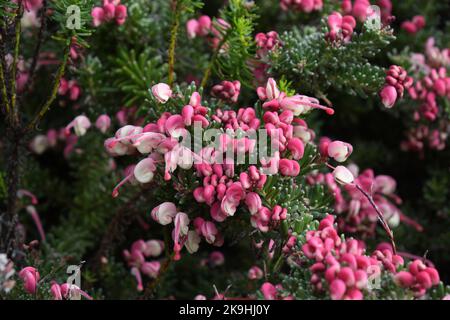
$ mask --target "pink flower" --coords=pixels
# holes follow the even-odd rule
[[[287,145],[287,147],[291,153],[293,158],[296,160],[298,160],[302,158],[304,153],[304,145],[302,141],[300,139],[296,138],[291,138],[293,139],[290,139]]]
[[[115,7],[115,20],[118,25],[121,25],[125,23],[127,16],[127,7],[124,5],[119,5]]]
[[[294,160],[286,159],[281,159],[279,162],[279,169],[282,175],[295,177],[296,175],[297,177],[300,172],[300,166],[298,162]]]
[[[105,13],[103,8],[99,7],[94,7],[91,12],[91,16],[93,20],[93,24],[96,28],[97,27],[103,23],[105,19]]]
[[[66,135],[70,135],[70,129],[73,128],[77,136],[84,136],[87,131],[90,128],[91,124],[90,120],[85,116],[83,115],[79,115],[81,116],[78,116],[71,122],[67,125],[65,129]]]
[[[98,117],[95,124],[98,129],[103,133],[107,133],[106,132],[109,128],[111,124],[111,120],[109,116],[105,114],[103,114]]]
[[[333,158],[337,161],[339,162],[343,162],[347,160],[347,159],[351,154],[353,150],[353,148],[350,144],[340,141],[332,141],[328,146],[328,156]]]
[[[195,19],[191,19],[187,21],[186,25],[186,29],[188,37],[188,38],[192,39],[196,37],[199,28],[199,24],[197,20]]]
[[[151,212],[151,217],[156,221],[162,225],[166,225],[171,223],[173,219],[176,216],[177,212],[176,205],[170,202],[165,202],[154,208]]]
[[[264,298],[267,300],[274,300],[277,298],[278,292],[278,291],[274,285],[269,282],[265,282],[261,287],[261,289],[260,289],[263,294]]]
[[[336,181],[341,184],[344,185],[350,184],[354,182],[354,177],[352,173],[346,167],[342,166],[337,166],[333,171],[333,176]]]
[[[33,294],[36,292],[37,284],[38,283],[40,279],[40,275],[36,268],[29,266],[24,268],[19,272],[19,277],[21,278],[24,283],[24,287],[27,292],[31,294]]]
[[[257,280],[262,279],[264,275],[262,270],[257,266],[254,266],[249,269],[247,277],[251,280]]]
[[[262,202],[260,197],[257,193],[253,192],[251,192],[246,195],[245,202],[249,210],[251,215],[253,215],[257,213],[258,211],[262,206]]]
[[[143,183],[147,183],[151,181],[153,179],[156,168],[155,161],[151,158],[146,158],[142,160],[134,167],[134,176],[138,182]]]
[[[172,95],[172,91],[168,85],[164,83],[159,83],[151,87],[151,89],[153,94],[156,100],[161,103],[166,103]]]
[[[212,95],[221,99],[225,101],[236,103],[238,99],[240,91],[241,86],[240,81],[236,80],[232,82],[230,81],[223,81],[219,84],[213,86],[211,93]]]

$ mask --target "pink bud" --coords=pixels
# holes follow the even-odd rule
[[[261,287],[261,289],[260,289],[263,294],[265,299],[268,300],[275,300],[277,296],[277,291],[276,287],[272,284],[268,282],[265,282]]]
[[[265,91],[268,100],[271,100],[276,99],[280,96],[280,92],[277,86],[276,82],[273,78],[269,78],[266,87],[266,93]]]
[[[351,154],[353,150],[352,146],[350,144],[340,141],[332,141],[328,146],[328,156],[333,158],[337,161],[339,162],[343,162],[347,160],[347,159]]]
[[[304,145],[302,141],[300,139],[296,138],[293,138],[289,140],[287,147],[290,151],[292,155],[292,157],[296,160],[298,160],[302,158],[304,153]]]
[[[111,124],[111,120],[109,116],[105,114],[103,114],[98,117],[95,124],[98,130],[99,129],[102,133],[106,133],[106,132],[109,128]]]
[[[105,17],[105,13],[103,8],[98,7],[94,7],[91,12],[91,16],[93,20],[93,24],[96,28],[97,27],[104,21]]]
[[[344,185],[353,183],[354,179],[354,177],[352,173],[346,167],[342,166],[337,166],[333,171],[333,176],[336,181],[341,184]]]
[[[346,290],[346,286],[344,282],[343,281],[339,279],[334,279],[330,285],[330,295],[333,300],[338,300],[342,299],[344,295]]]
[[[392,86],[388,85],[384,87],[380,93],[380,96],[382,100],[382,102],[386,108],[392,108],[396,101],[398,95],[396,89]]]
[[[248,272],[248,275],[247,275],[250,280],[258,280],[263,278],[263,271],[257,266],[252,266]]]
[[[124,5],[117,5],[115,8],[115,20],[118,25],[121,25],[125,23],[127,16],[127,7]]]
[[[104,19],[107,21],[109,21],[113,19],[115,15],[115,11],[116,7],[115,8],[114,4],[106,4],[103,6],[104,14]]]
[[[24,268],[19,272],[19,276],[24,282],[24,287],[25,289],[28,293],[33,294],[36,292],[37,283],[38,283],[40,279],[40,275],[36,268],[29,266]]]
[[[192,39],[196,37],[197,34],[199,29],[199,24],[197,20],[195,19],[191,19],[187,21],[186,25],[186,29],[188,37],[188,38]]]

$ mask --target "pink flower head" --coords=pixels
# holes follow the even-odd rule
[[[153,94],[156,100],[161,103],[166,103],[172,95],[172,91],[168,84],[163,83],[159,83],[151,87],[151,89]]]

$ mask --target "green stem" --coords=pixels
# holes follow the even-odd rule
[[[26,129],[31,130],[42,118],[48,111],[51,105],[55,99],[57,94],[61,79],[64,74],[68,59],[70,50],[70,39],[66,45],[62,62],[56,74],[56,77],[49,97],[40,110],[35,116],[31,122],[27,125]]]
[[[17,66],[20,46],[21,32],[21,27],[22,5],[22,1],[19,1],[19,6],[17,14],[15,20],[15,42],[13,62],[12,69],[11,86],[10,91],[11,89],[11,111],[13,116],[17,119],[18,115],[16,108],[16,84]]]
[[[173,0],[172,3],[172,8],[174,11],[174,16],[171,29],[171,33],[169,49],[169,57],[168,62],[169,66],[168,75],[168,85],[172,87],[174,80],[174,74],[175,56],[175,52],[176,42],[180,21],[180,11],[179,6],[177,0]]]
[[[10,106],[8,97],[7,92],[6,84],[5,79],[3,67],[3,65],[0,61],[0,82],[2,95],[2,99],[6,109],[6,114],[9,114],[10,110]]]

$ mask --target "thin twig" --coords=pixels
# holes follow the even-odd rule
[[[11,113],[16,122],[18,119],[18,112],[16,106],[16,83],[17,67],[19,54],[21,34],[21,25],[22,9],[23,9],[22,5],[23,1],[19,0],[19,5],[17,13],[15,19],[15,41],[13,61],[12,67],[11,84],[10,90],[11,92]]]
[[[2,98],[3,103],[5,106],[7,116],[10,112],[10,105],[8,97],[5,79],[4,71],[3,67],[3,63],[0,62],[0,82]]]
[[[371,195],[368,194],[362,187],[355,183],[355,187],[367,198],[372,206],[375,210],[378,216],[378,218],[387,234],[390,239],[394,254],[396,254],[396,247],[392,231],[391,230],[382,213],[374,201]]]

